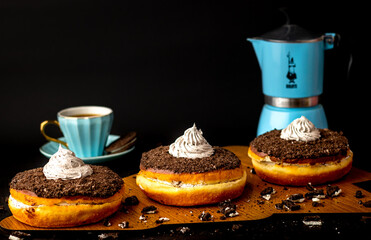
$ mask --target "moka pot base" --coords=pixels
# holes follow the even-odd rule
[[[268,104],[264,104],[260,117],[258,126],[257,135],[260,135],[271,130],[276,129],[281,129],[285,128],[295,119],[304,116],[310,120],[317,128],[328,128],[327,118],[326,117],[323,106],[319,104],[309,107],[290,108],[280,107],[276,107]]]

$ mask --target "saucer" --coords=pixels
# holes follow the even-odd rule
[[[100,163],[112,160],[122,156],[134,150],[135,146],[133,146],[127,150],[122,152],[110,154],[99,156],[94,157],[90,157],[80,158],[86,163],[91,164]],[[59,143],[53,142],[51,141],[47,143],[40,147],[40,152],[45,156],[49,158],[56,152],[57,152],[59,147]],[[114,141],[120,138],[120,136],[116,135],[109,135],[106,145],[107,146],[113,142]],[[64,141],[65,141],[65,137],[62,137],[58,139]],[[64,146],[61,147],[65,148]]]

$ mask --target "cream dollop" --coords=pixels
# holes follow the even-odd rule
[[[280,136],[282,139],[289,140],[303,141],[307,142],[308,141],[312,141],[320,138],[321,137],[320,132],[314,125],[314,124],[305,117],[301,115],[301,117],[296,119],[289,124],[286,128],[281,131],[281,135]]]
[[[71,151],[67,149],[62,148],[60,144],[58,151],[55,154],[51,156],[48,163],[43,167],[43,173],[47,179],[60,179],[65,180],[82,178],[90,175],[93,173],[93,169],[88,165],[87,165]]]
[[[171,144],[169,148],[169,152],[172,156],[176,157],[195,158],[202,158],[211,156],[214,152],[213,148],[207,141],[203,136],[203,131],[197,129],[195,123],[192,127],[187,129],[182,136],[178,137],[175,142]]]

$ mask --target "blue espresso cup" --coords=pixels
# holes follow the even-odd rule
[[[76,156],[81,158],[88,157],[94,157],[103,155],[105,146],[113,123],[113,112],[110,108],[98,106],[80,106],[78,107],[73,107],[62,110],[58,112],[57,117],[58,120],[47,120],[41,123],[41,132],[47,140],[56,142],[62,144],[75,153]],[[52,138],[45,134],[45,127],[49,124],[53,124],[59,126],[65,138],[66,142],[61,141],[60,139]]]

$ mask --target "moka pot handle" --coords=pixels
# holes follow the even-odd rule
[[[328,50],[334,48],[335,44],[337,47],[339,44],[340,39],[340,35],[335,33],[325,33],[323,37],[324,41],[324,50]]]

